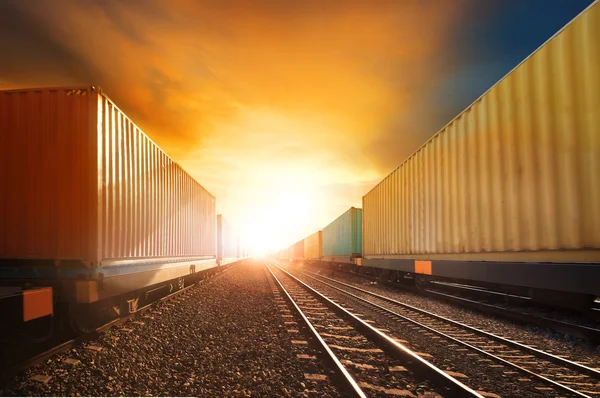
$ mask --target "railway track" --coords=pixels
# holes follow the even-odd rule
[[[103,333],[115,327],[123,325],[128,321],[140,316],[160,304],[178,297],[185,297],[192,289],[205,281],[213,281],[219,276],[231,268],[231,265],[221,272],[210,278],[202,280],[161,298],[138,309],[137,311],[125,316],[110,321],[90,332],[78,335],[44,351],[22,361],[14,365],[2,370],[0,377],[0,386],[21,372],[32,367],[43,363],[55,355],[68,350],[82,343],[95,340]]]
[[[583,397],[595,397],[600,396],[600,370],[585,365],[551,353],[494,334],[432,313],[378,294],[327,277],[304,271],[303,274],[319,283],[369,307],[393,317],[400,322],[413,325],[421,328],[427,333],[432,333],[453,343],[462,346],[478,353],[500,364],[511,367],[521,374],[562,393]]]
[[[453,283],[435,281],[430,283],[431,288],[419,290],[419,293],[451,302],[465,307],[472,308],[488,313],[492,313],[523,324],[535,325],[579,337],[596,344],[600,344],[600,329],[542,315],[534,314],[529,311],[521,311],[488,302],[481,302],[477,297],[489,299],[496,302],[501,301],[526,307],[538,305],[528,297],[520,296],[497,292],[481,288]],[[597,319],[600,312],[595,302],[587,313],[589,317]],[[548,307],[540,306],[540,308],[547,310]],[[464,293],[468,297],[463,297]]]
[[[421,292],[426,295],[457,304],[464,307],[478,310],[485,313],[494,314],[521,324],[532,325],[550,329],[559,332],[576,336],[596,344],[600,343],[600,330],[595,328],[529,313],[507,308],[501,306],[483,302],[435,290],[426,289]],[[593,308],[589,312],[596,316],[600,313]],[[526,299],[521,301],[527,303]]]
[[[561,333],[579,337],[593,344],[600,344],[600,329],[531,313],[513,309],[472,298],[468,298],[431,288],[419,288],[401,285],[372,276],[363,274],[358,274],[362,278],[387,285],[393,288],[399,288],[423,296],[441,300],[455,304],[462,307],[488,314],[492,314],[523,325],[534,325]],[[431,283],[432,287],[441,287],[475,293],[483,297],[490,297],[497,301],[504,300],[515,304],[519,303],[525,306],[536,305],[527,297],[519,296],[472,287],[467,287],[455,284],[437,282]],[[600,318],[600,302],[596,301],[588,313],[593,317]],[[340,272],[354,276],[358,275],[341,270]]]
[[[341,389],[354,396],[415,396],[428,393],[432,396],[457,397],[484,397],[482,395],[435,366],[382,331],[375,328],[369,324],[369,320],[363,319],[344,308],[273,263],[265,263],[274,279],[313,335],[326,356],[331,368],[335,370],[338,376],[343,382]]]

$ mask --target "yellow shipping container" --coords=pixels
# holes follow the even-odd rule
[[[312,260],[316,260],[321,259],[322,255],[322,231],[318,231],[304,239],[304,259]]]
[[[600,127],[600,5],[595,2],[440,131],[367,194],[363,198],[363,255],[368,258],[399,258],[495,261],[600,262]]]

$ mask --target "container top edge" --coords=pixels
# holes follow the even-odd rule
[[[388,177],[417,153],[423,149],[426,145],[447,128],[466,113],[471,107],[477,103],[489,92],[497,86],[523,64],[564,31],[568,27],[572,24],[581,16],[598,4],[600,0],[595,0],[546,40],[526,57],[505,74],[497,81],[461,111],[428,139],[420,146],[408,156],[395,168],[384,177],[363,196],[363,198],[367,196],[376,188]]]
[[[96,86],[91,86],[95,88],[99,95],[103,96],[107,100],[118,110],[126,116],[130,121],[151,143],[168,157],[174,163],[188,176],[195,182],[214,199],[216,200],[216,196],[214,195],[207,189],[195,178],[178,162],[174,159],[162,148],[142,129],[132,120],[130,116],[119,107],[100,87]]]
[[[107,100],[118,110],[125,115],[138,130],[154,145],[167,156],[186,174],[193,180],[213,198],[216,200],[216,196],[214,195],[195,178],[183,167],[175,160],[162,148],[137,125],[126,112],[123,111],[106,93],[99,85],[81,85],[77,86],[44,87],[24,88],[20,88],[0,90],[0,93],[15,93],[26,92],[47,91],[70,90],[85,90],[93,92],[96,92]]]
[[[352,211],[353,210],[361,210],[362,212],[362,208],[358,208],[353,206],[351,207],[343,213],[338,216],[332,221],[324,227],[321,231],[322,231],[329,227],[346,214]]]
[[[0,93],[21,92],[49,91],[68,90],[78,90],[101,91],[100,87],[96,85],[85,85],[83,86],[60,86],[56,87],[52,86],[48,87],[28,87],[8,89],[4,89],[0,90]]]

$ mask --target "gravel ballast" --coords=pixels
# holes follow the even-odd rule
[[[29,369],[6,383],[0,390],[1,396],[78,396],[318,396],[339,396],[338,390],[327,380],[307,380],[306,375],[327,373],[318,359],[302,359],[295,351],[285,318],[279,308],[261,262],[246,261],[217,276],[211,282],[195,287],[124,324],[101,335],[97,340],[85,343],[53,357],[45,363]],[[302,347],[303,356],[315,357],[320,355],[309,347]]]
[[[400,396],[416,398],[425,396],[440,397],[447,392],[445,386],[437,385],[426,377],[432,376],[421,371],[415,372],[410,361],[402,360],[391,355],[388,347],[383,347],[366,337],[364,333],[344,317],[332,310],[323,298],[317,298],[305,288],[301,286],[286,274],[273,266],[272,270],[299,307],[318,331],[321,337],[361,388],[369,396]]]
[[[461,307],[444,301],[418,295],[418,294],[387,286],[374,283],[364,278],[346,273],[335,271],[335,279],[391,298],[453,320],[517,341],[534,346],[541,350],[555,354],[586,365],[593,368],[600,368],[600,346],[595,347],[564,335],[555,333],[539,327],[522,325],[491,315]],[[319,268],[312,268],[313,271],[330,277],[332,273]]]
[[[424,356],[424,358],[443,370],[447,371],[475,390],[486,394],[507,397],[544,397],[556,395],[565,396],[573,396],[568,393],[550,388],[546,383],[533,379],[525,373],[517,371],[512,367],[500,363],[450,340],[438,336],[410,323],[387,316],[379,311],[325,285],[301,273],[295,273],[299,278],[341,303],[351,306],[353,310],[362,314],[375,322],[376,327],[385,328],[392,337],[401,338],[406,346]],[[359,293],[352,292],[360,296],[365,296]]]

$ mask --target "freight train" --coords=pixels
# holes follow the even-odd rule
[[[562,305],[584,307],[600,294],[600,6],[597,0],[445,126],[364,196],[362,209],[352,209],[323,229],[322,260],[331,264],[349,264],[356,269],[369,269],[412,277],[419,285],[433,279],[452,279],[470,283],[521,288],[535,300]],[[299,259],[297,248],[304,246],[304,258],[314,260],[316,253],[305,240],[277,254],[280,259]]]
[[[216,214],[216,199],[168,156],[121,111],[98,86],[0,91],[0,185],[2,192],[0,211],[0,310],[5,326],[41,321],[51,329],[57,321],[79,331],[92,329],[103,319],[112,315],[132,312],[156,295],[179,289],[246,255],[229,224]]]
[[[231,225],[220,213],[217,217],[217,264],[220,266],[226,265],[240,260],[239,259],[248,257],[248,252],[246,247],[242,244],[240,236]]]

